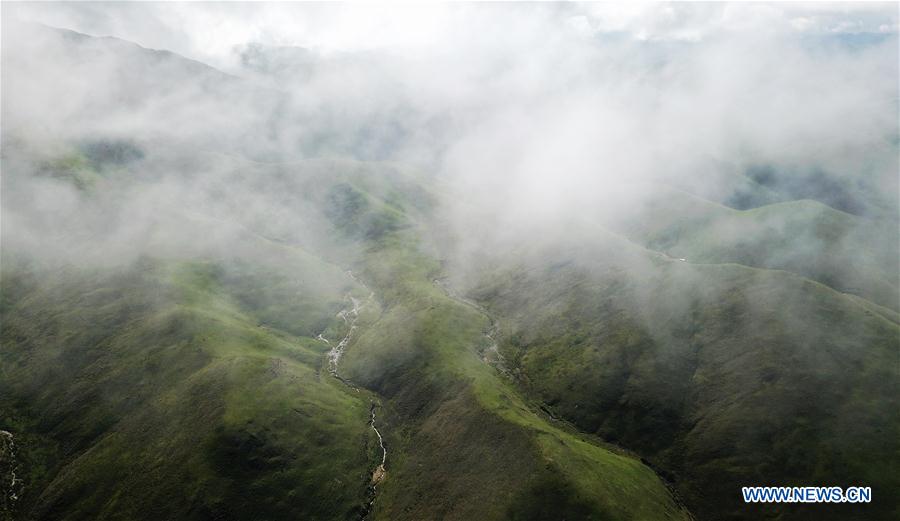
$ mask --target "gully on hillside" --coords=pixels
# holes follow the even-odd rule
[[[338,364],[352,337],[357,328],[357,323],[361,312],[371,301],[374,297],[374,293],[363,283],[356,278],[351,271],[347,271],[349,277],[369,291],[369,296],[364,300],[357,299],[349,293],[345,297],[350,303],[350,308],[342,310],[336,316],[341,318],[348,327],[346,335],[337,344],[333,344],[320,333],[316,338],[332,346],[327,355],[330,374],[348,387],[359,393],[360,389],[346,379],[340,376],[338,372]],[[386,464],[387,452],[382,435],[376,426],[376,403],[372,402],[370,409],[371,414],[369,424],[377,437],[382,455],[381,462],[373,471],[368,490],[368,500],[360,519],[365,519],[371,511],[374,504],[376,488],[386,477]]]

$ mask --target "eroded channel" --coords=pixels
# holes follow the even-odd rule
[[[349,293],[345,297],[350,303],[349,308],[340,311],[336,316],[343,320],[348,329],[346,334],[336,345],[319,333],[317,339],[331,346],[327,354],[329,369],[332,376],[359,394],[360,389],[351,382],[340,375],[338,369],[340,360],[358,327],[357,323],[361,312],[374,299],[374,294],[366,285],[356,278],[351,271],[347,271],[348,276],[370,293],[365,300],[358,299]],[[376,487],[386,478],[386,462],[388,453],[383,437],[376,424],[376,403],[372,402],[370,406],[370,415],[369,424],[377,437],[382,456],[380,463],[373,471],[368,487],[366,503],[360,518],[361,520],[366,519],[373,509],[376,493]]]

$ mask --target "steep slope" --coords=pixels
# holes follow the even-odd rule
[[[359,334],[342,357],[340,371],[349,380],[379,393],[386,409],[379,417],[390,453],[385,480],[378,485],[374,519],[542,519],[549,515],[583,519],[682,519],[687,516],[655,474],[634,457],[573,431],[552,425],[481,357],[490,320],[481,312],[451,297],[433,281],[442,275],[439,262],[429,253],[433,216],[443,196],[426,178],[385,166],[350,162],[311,163],[308,177],[289,177],[291,183],[304,178],[303,185],[281,193],[300,194],[320,207],[337,234],[332,240],[354,244],[353,271],[372,291],[380,313],[363,315]]]
[[[478,311],[450,297],[432,281],[440,274],[439,265],[422,254],[413,235],[398,231],[381,239],[362,259],[359,271],[370,281],[385,309],[382,315],[364,331],[348,354],[344,367],[352,379],[374,389],[389,399],[394,419],[389,440],[401,449],[395,456],[375,511],[377,519],[682,519],[687,517],[652,471],[634,458],[596,440],[553,424],[480,357],[489,320]]]
[[[2,324],[2,425],[16,432],[25,491],[17,508],[22,519],[130,519],[286,518],[352,519],[364,509],[364,495],[378,443],[368,426],[368,398],[352,392],[321,370],[326,345],[313,338],[321,332],[337,336],[344,326],[334,315],[355,283],[332,265],[315,264],[282,247],[257,244],[273,256],[287,256],[305,271],[273,274],[271,266],[241,263],[237,270],[220,261],[144,259],[129,267],[97,270],[69,266],[57,270],[18,268],[14,259],[4,256]],[[257,304],[261,293],[277,313]],[[284,275],[290,276],[294,286],[285,286]]]
[[[142,168],[156,157],[151,151],[116,175],[95,161],[79,160],[78,175],[68,175],[70,162],[52,161],[37,186],[25,182],[20,171],[6,182],[22,195],[45,185],[77,187],[87,171],[97,180],[72,196],[78,202],[43,224],[42,233],[70,245],[77,236],[88,242],[68,250],[83,266],[38,266],[4,262],[3,352],[4,420],[27,446],[30,494],[21,507],[35,518],[235,517],[354,519],[366,514],[374,490],[373,519],[540,519],[561,513],[575,519],[686,519],[686,514],[654,472],[635,457],[551,422],[478,356],[489,321],[482,313],[450,297],[432,281],[441,275],[439,262],[430,256],[427,226],[440,196],[423,177],[386,165],[344,161],[309,161],[290,164],[261,164],[215,156],[216,174],[199,178],[208,191],[233,194],[220,203],[183,207],[178,201],[134,199],[134,193],[151,193],[168,180]],[[157,210],[149,226],[131,225],[127,238],[156,256],[107,258],[118,251],[103,232],[110,220],[149,203]],[[340,316],[347,294],[367,303],[336,369],[342,379],[330,376],[325,353],[349,326]],[[388,451],[386,473],[369,487],[380,453],[368,423],[372,404]],[[14,204],[4,210],[27,222],[28,208]],[[365,288],[323,258],[352,269]],[[31,252],[28,241],[10,243],[15,251]]]
[[[49,139],[75,140],[88,135],[112,139],[121,137],[152,142],[173,141],[202,150],[236,151],[256,157],[269,157],[273,149],[268,146],[277,125],[277,109],[285,100],[284,92],[264,88],[201,63],[168,51],[145,48],[131,42],[112,37],[95,37],[71,31],[3,18],[2,57],[4,68],[4,89],[7,98],[16,100],[15,104],[3,103],[4,139],[21,136],[39,143]],[[33,60],[30,56],[53,56],[54,60]]]
[[[894,132],[883,136],[874,136],[863,151],[844,152],[863,154],[863,160],[841,165],[817,164],[820,158],[812,157],[800,162],[775,162],[744,159],[740,164],[719,159],[707,158],[691,164],[690,175],[666,169],[654,176],[658,182],[701,198],[739,210],[747,210],[777,203],[801,200],[813,200],[844,213],[879,220],[895,220],[900,208],[899,181],[895,174],[898,168],[898,142]]]
[[[4,84],[16,99],[38,102],[16,110],[4,102],[0,303],[0,431],[0,479],[18,475],[17,503],[0,507],[27,519],[635,519],[689,519],[682,499],[699,519],[891,519],[897,516],[900,365],[896,222],[863,210],[872,187],[825,187],[726,173],[722,191],[704,195],[742,211],[669,190],[614,224],[585,225],[592,215],[506,230],[494,216],[477,216],[458,233],[441,206],[459,207],[459,197],[431,178],[398,165],[336,158],[281,162],[284,156],[353,150],[361,157],[381,157],[403,132],[373,132],[366,124],[345,136],[340,118],[308,135],[281,134],[283,96],[173,54],[51,29],[35,40],[15,39],[66,62],[63,73],[18,57],[4,24]],[[741,485],[872,485],[872,505],[749,507],[740,502]],[[61,102],[50,109],[26,94],[38,89]],[[459,249],[473,258],[456,265]]]
[[[612,226],[633,241],[676,258],[684,258],[693,263],[736,263],[754,267],[787,270],[822,283],[842,292],[852,293],[895,310],[900,309],[900,267],[897,263],[898,235],[896,222],[876,220],[848,214],[810,200],[789,201],[741,211],[728,208],[678,191],[648,186],[647,193],[655,194],[645,199],[626,217]]]
[[[577,236],[595,239],[581,244],[560,242],[546,249],[518,245],[479,277],[470,292],[498,317],[503,341],[501,350],[521,386],[580,428],[637,451],[671,479],[699,519],[756,519],[763,516],[788,519],[888,519],[897,512],[895,467],[900,435],[899,371],[900,335],[896,313],[791,274],[727,264],[693,265],[647,252],[597,230],[584,230]],[[825,484],[873,486],[875,498],[871,505],[819,508],[796,506],[750,508],[740,500],[740,486]]]

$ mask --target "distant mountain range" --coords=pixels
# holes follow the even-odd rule
[[[0,312],[0,429],[10,432],[11,450],[0,444],[1,514],[10,519],[62,519],[707,520],[888,520],[900,511],[900,272],[897,197],[878,179],[831,172],[801,173],[768,166],[734,172],[719,164],[685,184],[661,176],[625,183],[623,192],[596,195],[596,205],[509,230],[493,207],[479,207],[476,195],[418,167],[380,159],[406,132],[380,113],[348,135],[326,127],[285,135],[307,113],[296,108],[301,93],[253,82],[169,52],[63,30],[29,27],[27,41],[4,29],[2,228]],[[746,505],[739,487],[754,485],[871,485],[874,501],[863,505]],[[248,47],[245,63],[265,74],[287,53]],[[36,51],[53,57],[53,71],[29,60]],[[362,143],[373,144],[366,154],[342,155]]]

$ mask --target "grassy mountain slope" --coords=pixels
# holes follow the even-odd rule
[[[70,57],[67,81],[45,82],[63,100],[80,99],[124,122],[136,107],[158,114],[186,103],[223,119],[196,127],[192,112],[125,140],[103,138],[103,126],[76,106],[60,106],[51,137],[41,123],[18,119],[15,136],[4,130],[3,241],[0,299],[0,429],[12,431],[25,494],[13,508],[24,519],[359,519],[367,509],[370,480],[381,451],[368,423],[373,402],[389,453],[370,518],[389,520],[688,519],[665,480],[700,519],[886,519],[897,518],[900,365],[896,233],[872,220],[793,197],[809,187],[726,173],[725,191],[709,198],[748,210],[736,210],[670,191],[614,228],[633,243],[598,227],[552,226],[493,243],[453,234],[438,208],[456,197],[426,178],[394,165],[334,159],[265,164],[223,154],[238,151],[269,159],[280,157],[279,123],[258,118],[286,99],[199,64],[121,42],[52,31],[30,44]],[[741,485],[872,485],[872,505],[748,507],[740,502]],[[328,374],[322,334],[333,342],[349,331],[337,313],[349,305],[348,295],[367,302],[338,371],[360,389],[359,393]],[[458,273],[441,261],[459,240],[483,256],[459,283],[491,314],[448,293],[433,280]],[[24,73],[8,77],[41,80],[40,63],[24,62],[4,44],[4,63]],[[85,121],[101,139],[69,144],[66,131]],[[512,378],[481,360],[496,339]],[[865,186],[845,201],[840,187],[809,195],[849,204],[869,194]],[[492,219],[476,219],[464,235],[491,234]],[[110,82],[109,89],[85,89],[84,76]],[[28,92],[30,83],[12,81],[11,92]]]
[[[276,123],[268,118],[288,98],[284,92],[262,87],[204,64],[169,51],[144,48],[132,42],[113,37],[97,37],[5,17],[3,22],[2,57],[4,68],[13,73],[5,76],[4,87],[9,99],[16,99],[16,107],[3,103],[4,139],[15,133],[40,141],[49,138],[73,139],[79,136],[126,137],[161,141],[170,140],[199,149],[239,151],[259,157],[272,154],[267,142]],[[45,110],[45,99],[57,100],[53,110]],[[28,56],[54,56],[54,60],[31,60]],[[149,114],[165,114],[166,118],[152,118]]]
[[[402,449],[389,466],[388,478],[376,506],[376,518],[387,519],[609,519],[681,519],[685,516],[654,473],[631,456],[614,452],[594,440],[553,425],[478,356],[478,348],[483,346],[489,319],[474,309],[447,296],[432,280],[440,274],[438,263],[423,256],[410,234],[399,232],[383,238],[364,258],[361,271],[383,301],[384,313],[362,333],[348,355],[343,368],[352,379],[374,389],[389,399],[397,421],[405,423],[390,440]]]
[[[355,285],[337,269],[322,263],[308,278],[330,283],[296,288],[285,308],[273,315],[248,288],[266,295],[268,306],[276,306],[283,283],[264,268],[225,277],[219,265],[199,260],[171,261],[145,259],[132,267],[112,271],[69,268],[61,272],[14,270],[6,257],[3,276],[2,352],[3,424],[17,433],[27,490],[19,506],[22,518],[55,519],[201,519],[282,518],[353,519],[363,507],[365,490],[377,445],[367,425],[369,401],[321,372],[325,344],[311,338],[327,327],[326,334],[342,334],[333,313],[343,306],[342,294]]]
[[[698,518],[753,519],[768,515],[796,519],[888,519],[897,512],[895,467],[900,435],[900,367],[900,334],[895,313],[790,273],[732,265],[695,265],[661,257],[627,244],[609,237],[595,244],[562,244],[549,250],[514,250],[501,268],[485,274],[472,293],[500,319],[504,351],[521,385],[582,429],[637,451],[671,478]],[[805,484],[872,485],[877,497],[872,505],[823,509],[791,507],[760,509],[746,507],[740,499],[739,488],[750,484],[801,485]]]
[[[140,238],[145,247],[161,254],[181,252],[182,257],[112,261],[93,271],[48,266],[32,272],[16,263],[4,263],[3,353],[4,423],[23,435],[31,492],[21,507],[36,519],[179,517],[355,519],[364,511],[367,483],[378,454],[367,423],[370,400],[378,401],[379,426],[389,449],[386,480],[378,485],[374,519],[545,519],[548,515],[579,519],[684,519],[686,515],[654,472],[635,458],[574,430],[552,425],[510,384],[479,358],[488,317],[447,295],[431,281],[441,274],[422,237],[438,196],[422,179],[392,167],[343,160],[267,165],[218,158],[229,167],[205,182],[211,191],[228,188],[240,195],[210,216],[187,210],[159,218]],[[363,311],[359,329],[339,368],[341,375],[378,393],[354,392],[323,370],[327,345],[313,337],[340,338],[347,330],[335,316],[349,292],[365,300],[370,289],[374,295]],[[156,180],[146,176],[108,181],[101,166],[87,164],[101,179],[80,196],[82,202],[115,208],[116,200],[139,188],[152,189]],[[318,255],[353,268],[367,290]],[[77,176],[50,177],[77,186]],[[287,244],[297,242],[317,257]],[[268,204],[255,204],[251,196],[263,197]]]
[[[897,264],[898,238],[896,226],[842,212],[811,200],[802,200],[773,204],[743,211],[735,210],[676,191],[656,189],[657,195],[647,200],[633,215],[615,227],[629,238],[651,249],[664,252],[673,257],[699,263],[736,263],[756,267],[786,270],[805,276],[841,291],[858,295],[895,310],[900,309],[900,277]]]
[[[364,509],[366,486],[378,451],[367,422],[370,399],[378,402],[379,427],[389,450],[386,479],[378,484],[373,519],[679,519],[687,516],[658,476],[635,456],[601,440],[633,449],[670,481],[700,518],[771,515],[800,520],[822,512],[801,508],[752,510],[739,503],[739,486],[750,484],[872,484],[877,500],[868,509],[838,508],[834,516],[881,519],[896,509],[885,492],[898,484],[891,474],[888,441],[900,432],[896,412],[897,312],[789,273],[725,264],[697,265],[668,259],[595,228],[569,237],[592,237],[590,243],[512,248],[494,262],[471,293],[498,319],[502,348],[516,381],[508,379],[481,360],[492,322],[483,312],[448,294],[433,280],[447,275],[432,248],[434,212],[445,196],[425,179],[390,166],[338,160],[266,165],[218,159],[230,167],[208,186],[265,197],[265,206],[250,200],[214,210],[215,216],[184,214],[175,220],[194,233],[234,226],[226,250],[200,240],[188,261],[142,261],[119,272],[34,271],[4,262],[3,291],[4,423],[18,432],[34,493],[21,504],[38,518],[176,516],[199,518],[233,512],[267,517],[356,518]],[[378,394],[354,393],[322,370],[326,345],[313,337],[341,338],[341,323],[334,318],[349,290],[361,299],[374,294],[340,367],[341,375]],[[162,253],[173,250],[162,219],[146,244]],[[712,219],[702,207],[684,228],[701,230],[710,221],[728,221],[731,209]],[[85,198],[123,189],[102,176]],[[801,231],[822,212],[816,205],[799,214]],[[318,257],[351,267],[367,289]],[[640,228],[627,233],[664,237],[666,229]],[[709,256],[697,231],[691,254]],[[575,425],[548,418],[541,405]],[[135,489],[160,491],[137,500]],[[120,182],[153,183],[152,177]]]

